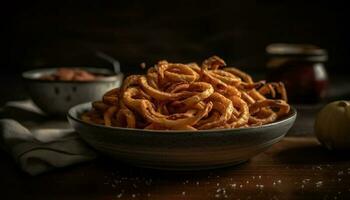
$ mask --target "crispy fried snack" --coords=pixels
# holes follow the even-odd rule
[[[254,82],[251,76],[233,67],[226,67],[226,62],[217,56],[213,56],[204,61],[200,67],[194,63],[185,64],[177,63],[170,63],[164,60],[158,62],[155,66],[148,69],[146,75],[131,75],[125,79],[121,88],[106,92],[101,101],[92,102],[92,110],[82,115],[81,119],[86,122],[108,126],[160,130],[194,130],[217,129],[257,126],[273,122],[289,113],[290,107],[287,102],[287,94],[283,83],[267,83],[263,81]]]

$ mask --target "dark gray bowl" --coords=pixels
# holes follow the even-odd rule
[[[185,131],[159,131],[136,129],[108,127],[99,125],[95,125],[84,122],[79,118],[80,114],[90,109],[90,103],[85,103],[73,107],[69,110],[68,115],[69,122],[85,141],[97,150],[114,158],[133,165],[149,168],[176,170],[194,170],[215,168],[233,165],[241,163],[262,152],[272,145],[281,140],[294,123],[298,112],[292,107],[290,113],[287,117],[276,122],[258,127],[217,130]]]
[[[27,90],[34,103],[47,114],[54,115],[65,116],[69,109],[73,106],[84,102],[97,100],[102,98],[102,95],[107,91],[113,88],[119,87],[121,85],[123,78],[123,73],[116,74],[112,71],[104,68],[79,67],[79,69],[83,69],[95,73],[107,75],[105,77],[97,80],[84,82],[80,81],[60,81],[40,80],[39,78],[44,75],[48,75],[54,73],[58,68],[50,68],[33,70],[24,72],[22,75]]]

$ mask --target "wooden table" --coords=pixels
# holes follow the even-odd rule
[[[350,153],[341,154],[330,152],[322,148],[314,137],[287,137],[265,152],[253,158],[249,162],[233,167],[208,171],[190,172],[155,171],[128,166],[103,157],[95,161],[74,166],[34,177],[30,177],[19,170],[8,156],[1,152],[0,161],[0,181],[1,199],[109,199],[163,199],[167,200],[178,199],[313,199],[350,199]]]

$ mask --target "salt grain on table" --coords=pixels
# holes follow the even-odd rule
[[[256,187],[262,189],[264,188],[264,185],[260,184],[262,185],[257,184]]]
[[[150,185],[152,184],[152,179],[148,179],[150,180],[146,180],[145,183],[145,184],[149,186]]]
[[[311,179],[303,179],[302,182],[303,184],[307,184],[310,180]]]
[[[318,181],[317,183],[316,181],[316,187],[321,187],[323,183],[322,181]]]

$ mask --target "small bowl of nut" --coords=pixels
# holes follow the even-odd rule
[[[58,68],[45,68],[26,71],[21,74],[25,84],[26,90],[33,101],[38,107],[48,115],[65,116],[67,112],[72,106],[85,102],[97,100],[107,91],[113,88],[119,87],[122,83],[123,77],[123,73],[116,73],[111,70],[103,68],[83,67],[62,67]]]

